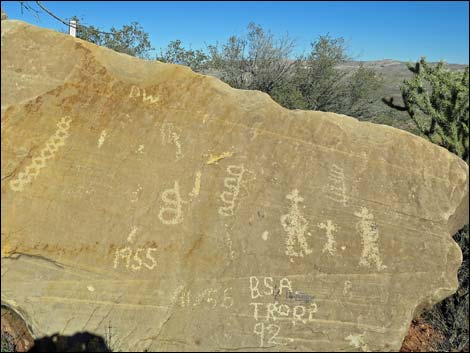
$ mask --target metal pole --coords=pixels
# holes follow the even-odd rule
[[[74,36],[72,37],[76,37],[76,33],[77,21],[75,20],[70,20],[69,23],[69,35]]]

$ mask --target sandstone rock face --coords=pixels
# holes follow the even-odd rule
[[[113,350],[169,350],[398,351],[415,312],[453,293],[457,287],[457,270],[461,262],[461,251],[451,237],[468,219],[468,165],[451,153],[409,133],[331,113],[285,110],[261,92],[235,90],[214,78],[196,74],[184,67],[137,59],[52,31],[38,28],[19,21],[2,21],[2,140],[1,145],[2,301],[24,317],[36,337],[58,333],[66,335],[86,331],[106,337]]]

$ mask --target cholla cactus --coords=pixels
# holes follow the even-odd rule
[[[392,98],[383,100],[386,104],[396,109],[407,112],[421,133],[432,142],[444,147],[468,162],[469,154],[469,70],[467,66],[464,72],[453,72],[444,68],[444,62],[440,62],[434,66],[430,66],[424,57],[414,65],[409,64],[408,68],[414,75],[412,79],[404,81],[400,88],[402,95],[404,106],[395,105]]]

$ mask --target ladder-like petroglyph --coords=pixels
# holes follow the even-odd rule
[[[227,216],[233,216],[240,191],[240,187],[243,176],[246,171],[243,164],[239,165],[232,165],[228,166],[226,170],[229,175],[224,179],[224,183],[225,189],[220,196],[220,198],[224,205],[219,207],[218,212],[220,215]]]
[[[369,212],[367,208],[362,207],[360,212],[355,212],[354,215],[360,218],[359,222],[356,224],[356,228],[361,236],[361,240],[363,248],[359,264],[360,266],[369,267],[374,263],[378,271],[380,271],[386,268],[381,259],[378,245],[379,237],[379,231],[377,225],[374,220],[374,215]]]
[[[24,171],[19,173],[16,179],[10,181],[10,188],[14,191],[21,192],[27,184],[31,183],[39,174],[41,169],[46,166],[46,161],[53,158],[60,147],[64,146],[67,139],[70,135],[69,131],[72,118],[67,116],[61,118],[57,125],[57,130],[47,141],[37,157],[32,158],[31,164],[26,167]]]
[[[302,257],[312,253],[312,249],[310,249],[306,239],[308,222],[302,214],[299,204],[305,200],[299,195],[299,190],[295,189],[285,197],[291,202],[289,213],[281,216],[280,221],[287,235],[286,242],[286,247],[285,254],[291,257],[291,262],[293,262],[293,257]]]
[[[347,206],[347,202],[348,200],[346,192],[346,188],[344,170],[340,167],[335,164],[333,164],[330,169],[329,178],[327,197],[332,200],[341,204],[344,206]]]

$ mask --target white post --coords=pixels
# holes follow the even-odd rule
[[[76,37],[76,33],[77,21],[75,20],[70,20],[69,23],[69,35],[74,36],[72,37]]]

